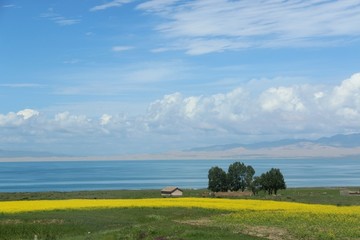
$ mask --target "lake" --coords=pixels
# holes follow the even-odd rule
[[[84,161],[62,162],[0,162],[0,192],[9,192],[64,191],[110,189],[160,189],[170,184],[182,188],[207,188],[207,178],[208,170],[213,166],[218,166],[227,171],[228,166],[236,160],[147,160],[145,161]],[[252,165],[256,171],[257,176],[273,167],[280,168],[284,176],[288,187],[319,187],[342,186],[360,186],[360,159],[354,159],[285,159],[279,160],[266,159],[241,161],[248,165]]]

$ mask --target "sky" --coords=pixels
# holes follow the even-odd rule
[[[0,150],[42,151],[72,155],[106,155],[167,152],[211,145],[235,143],[249,143],[290,138],[316,138],[338,134],[360,133],[360,0],[192,0],[90,0],[84,1],[60,0],[0,0]]]

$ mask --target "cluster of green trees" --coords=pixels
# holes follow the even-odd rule
[[[243,163],[239,162],[235,162],[229,165],[227,174],[222,168],[217,166],[210,168],[208,174],[208,189],[213,192],[234,191],[244,191],[245,189],[250,190],[256,195],[260,190],[264,190],[269,194],[277,194],[278,190],[282,189],[286,189],[286,185],[282,174],[280,170],[281,169],[273,168],[265,173],[264,173],[259,176],[254,177],[255,171],[251,165],[247,166]]]

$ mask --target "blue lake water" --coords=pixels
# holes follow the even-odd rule
[[[14,163],[0,162],[0,192],[9,192],[62,191],[108,189],[159,189],[171,184],[183,188],[206,188],[208,170],[213,166],[222,167],[226,172],[228,167],[234,160],[148,160],[144,161],[90,161],[60,162],[20,162]],[[305,159],[275,160],[268,159],[264,160],[255,160],[241,161],[248,165],[252,165],[256,171],[257,176],[273,167],[280,168],[284,176],[288,187],[353,186],[360,186],[360,159]]]

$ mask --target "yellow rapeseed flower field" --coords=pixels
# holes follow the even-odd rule
[[[222,210],[228,211],[228,214],[220,214],[212,216],[210,221],[204,221],[211,226],[226,229],[232,229],[232,231],[252,234],[258,231],[262,234],[273,231],[277,229],[281,232],[288,234],[290,238],[280,238],[283,239],[317,239],[326,240],[349,239],[360,239],[360,206],[337,206],[331,205],[309,204],[264,200],[229,199],[207,198],[152,198],[150,199],[83,199],[61,200],[42,200],[20,201],[6,201],[0,202],[0,214],[13,214],[26,212],[60,210],[86,210],[112,208],[168,208],[172,207],[189,208],[200,208]]]
[[[287,202],[256,200],[234,199],[191,198],[154,198],[150,199],[84,199],[62,200],[43,200],[21,201],[6,201],[0,202],[0,213],[16,213],[38,211],[60,210],[71,209],[83,209],[106,208],[121,208],[144,207],[152,207],[156,208],[171,207],[202,208],[235,211],[245,210],[262,211],[282,211],[290,213],[343,214],[349,215],[356,214],[360,214],[360,206],[341,206],[310,204]]]

